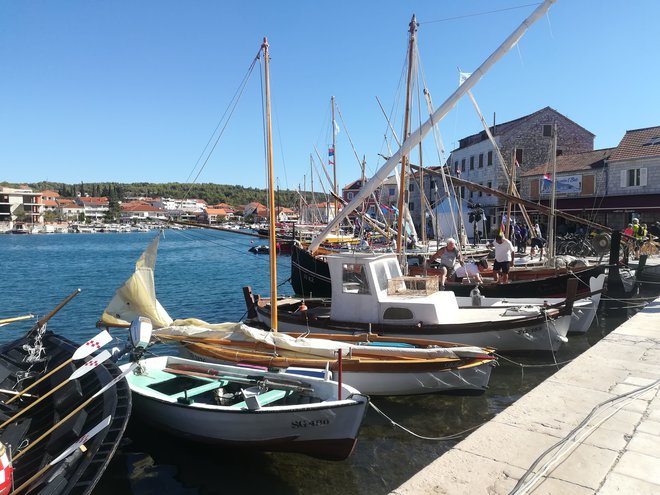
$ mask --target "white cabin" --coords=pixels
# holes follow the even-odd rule
[[[455,295],[452,291],[438,291],[439,282],[437,276],[419,277],[403,277],[397,258],[395,253],[377,254],[351,254],[330,255],[326,257],[329,266],[332,289],[331,319],[339,321],[351,321],[363,323],[375,323],[404,325],[417,324],[424,325],[440,323],[453,320],[459,308]]]

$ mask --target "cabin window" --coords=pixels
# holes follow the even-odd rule
[[[388,281],[389,277],[385,269],[385,265],[378,265],[375,270],[377,283],[380,291],[387,290],[388,286]]]
[[[367,279],[365,266],[361,264],[343,264],[342,277],[342,293],[366,294],[370,293]]]
[[[489,166],[493,165],[493,151],[489,151],[487,155],[487,165]]]
[[[411,320],[414,316],[411,310],[407,308],[388,307],[383,314],[383,320]]]

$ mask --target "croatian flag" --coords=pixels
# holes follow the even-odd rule
[[[543,177],[544,182],[552,183],[552,178],[551,174],[547,173],[545,173]]]
[[[330,157],[334,157],[334,148],[329,148],[328,151],[328,156]]]

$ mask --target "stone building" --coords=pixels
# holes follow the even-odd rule
[[[616,229],[624,228],[634,217],[649,225],[660,220],[660,126],[627,131],[617,147],[590,152],[556,157],[556,178],[552,177],[552,163],[548,162],[524,172],[522,179],[522,196],[548,206],[552,182],[543,178],[547,174],[556,181],[556,208]]]
[[[550,161],[553,153],[553,127],[557,128],[557,156],[579,153],[593,150],[594,139],[595,135],[550,107],[546,107],[538,111],[511,121],[492,126],[490,130],[505,162],[504,166],[510,174],[512,161],[517,164],[515,172],[517,185],[520,190],[519,176],[528,170]],[[494,147],[488,138],[485,131],[481,132],[461,139],[458,148],[453,150],[448,160],[452,173],[470,181],[507,192],[508,183]],[[486,215],[491,222],[499,215],[498,209],[504,204],[502,199],[486,195],[479,196],[476,192],[461,191],[461,196],[465,199],[483,205]]]

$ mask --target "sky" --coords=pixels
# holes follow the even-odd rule
[[[329,189],[316,153],[327,163],[332,136],[330,97],[335,97],[337,183],[341,188],[361,176],[360,163],[364,158],[368,177],[397,149],[388,126],[401,136],[408,32],[411,15],[416,14],[419,62],[414,92],[427,88],[436,109],[458,86],[458,69],[469,72],[477,68],[539,4],[512,0],[261,1],[83,0],[0,1],[0,181],[26,183],[44,180],[60,182],[208,182],[264,188],[266,183],[262,101],[263,67],[260,61],[249,71],[265,36],[269,41],[274,165],[278,185],[283,188],[309,187],[313,176],[315,192]],[[479,81],[472,92],[487,122],[506,122],[550,106],[596,135],[595,149],[617,146],[626,131],[660,125],[658,45],[659,2],[655,0],[557,0],[547,15],[531,26],[520,42]],[[443,162],[462,137],[482,131],[481,123],[469,99],[463,98],[439,124],[442,151],[431,138],[424,141],[422,164],[430,166]],[[424,98],[413,103],[413,129],[429,117]]]

